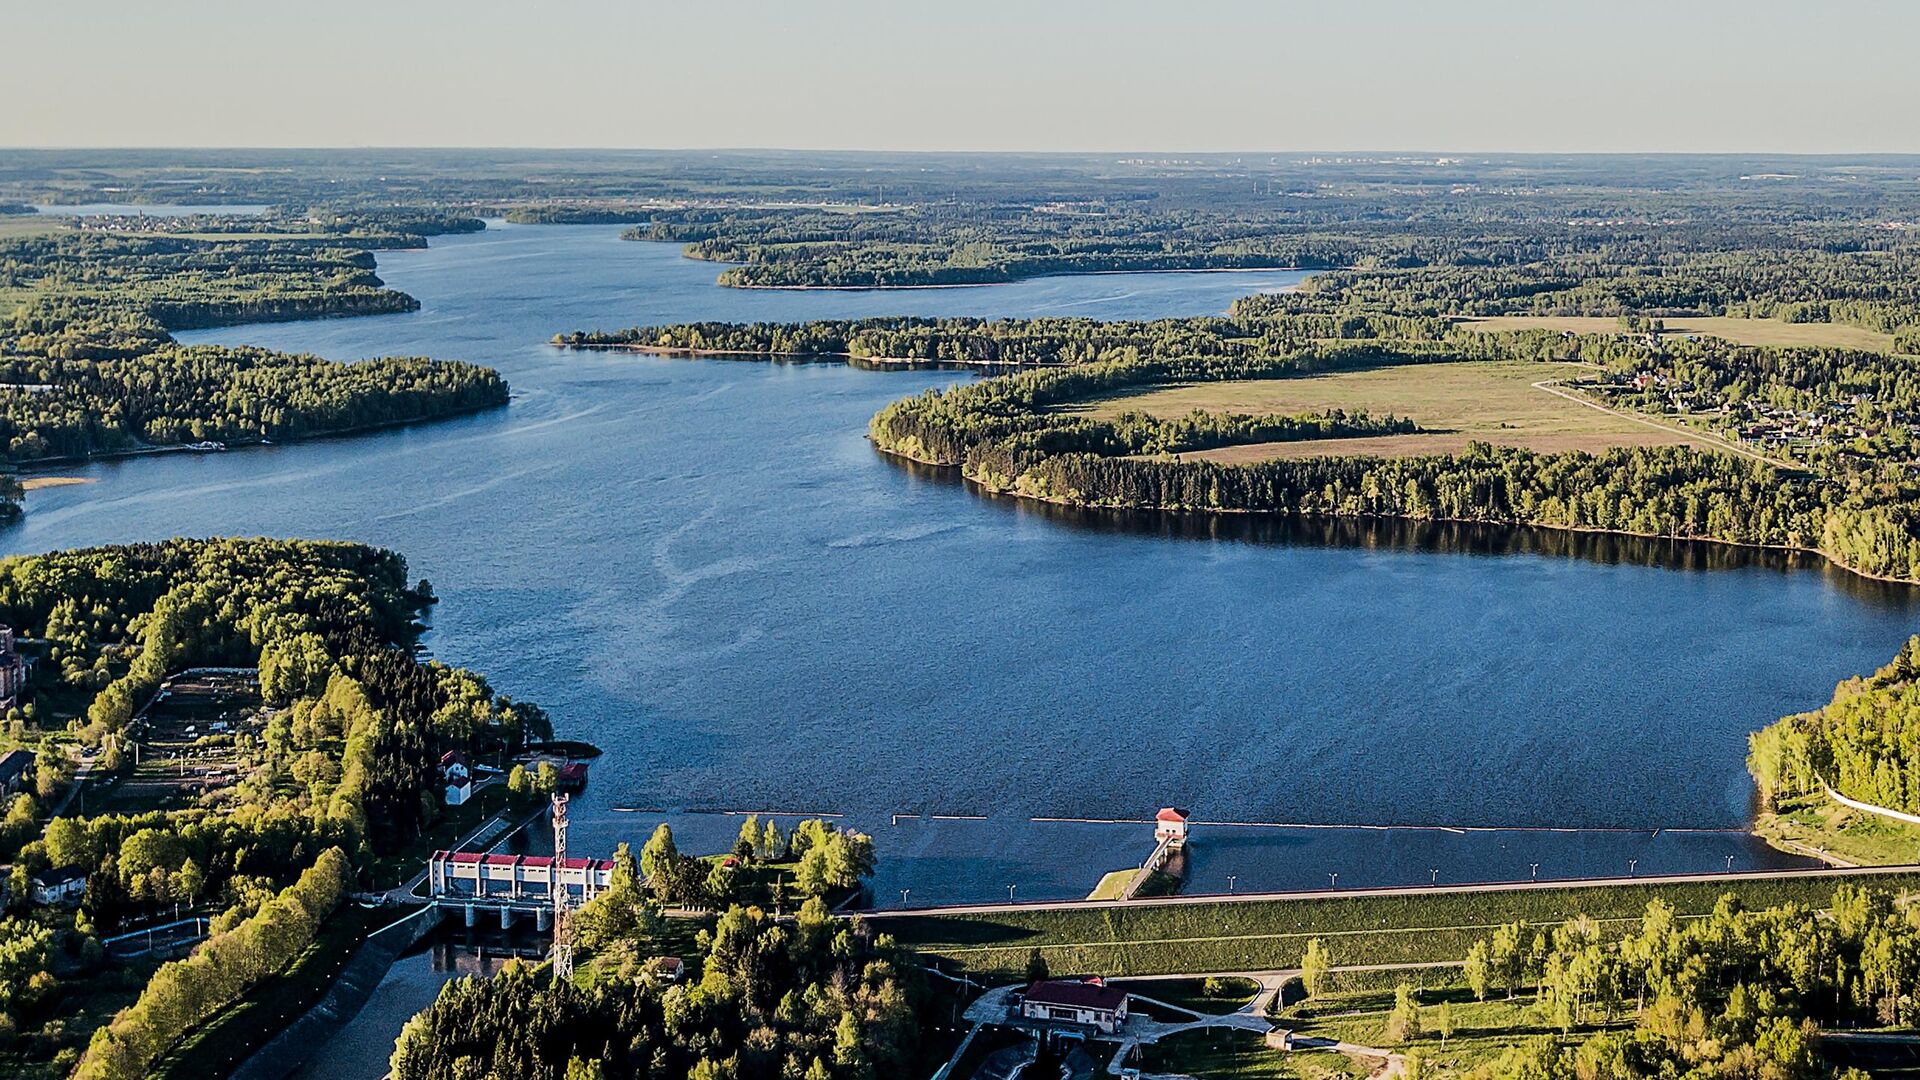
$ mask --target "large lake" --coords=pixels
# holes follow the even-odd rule
[[[714,268],[602,227],[505,226],[379,257],[382,277],[423,302],[417,314],[221,329],[187,340],[252,343],[345,359],[413,352],[497,365],[514,384],[511,408],[431,426],[301,445],[97,464],[78,470],[96,483],[32,492],[25,522],[0,538],[14,552],[192,534],[271,534],[360,539],[401,550],[440,593],[432,651],[552,710],[562,730],[606,747],[575,824],[574,846],[602,851],[670,816],[695,846],[724,844],[744,810],[838,813],[879,839],[881,902],[950,900],[1077,895],[1151,846],[1146,825],[1037,823],[1033,818],[1144,819],[1168,803],[1208,821],[1433,829],[1216,827],[1196,833],[1194,889],[1314,886],[1526,877],[1685,870],[1780,861],[1742,835],[1752,798],[1741,760],[1749,730],[1824,701],[1837,680],[1883,664],[1916,626],[1916,594],[1779,558],[1514,533],[1087,519],[979,497],[948,477],[883,460],[862,437],[868,417],[889,400],[971,375],[562,352],[543,344],[556,331],[662,321],[902,314],[1157,316],[1222,312],[1236,295],[1295,284],[1289,273],[1104,275],[954,290],[792,293],[717,289]]]

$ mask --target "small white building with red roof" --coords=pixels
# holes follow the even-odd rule
[[[1168,807],[1158,810],[1155,821],[1155,838],[1157,842],[1163,842],[1172,847],[1183,847],[1188,837],[1189,816],[1187,812],[1178,808]]]
[[[1052,980],[1033,983],[1028,989],[1021,1002],[1021,1014],[1024,1019],[1049,1023],[1062,1023],[1091,1027],[1105,1034],[1113,1034],[1126,1023],[1129,997],[1126,991],[1107,986],[1103,978],[1091,977],[1083,980]]]
[[[461,806],[470,798],[473,790],[472,771],[464,755],[458,749],[447,751],[440,760],[440,770],[445,786],[444,799],[447,806]]]

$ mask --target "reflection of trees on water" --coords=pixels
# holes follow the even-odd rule
[[[1900,609],[1920,604],[1920,586],[1869,579],[1839,568],[1818,554],[1734,546],[1720,543],[1477,523],[1251,514],[1216,514],[1067,507],[990,493],[962,479],[958,470],[892,459],[917,479],[968,487],[975,494],[1020,513],[1037,516],[1067,527],[1113,531],[1177,539],[1393,551],[1494,556],[1527,555],[1554,558],[1575,558],[1607,565],[1635,565],[1687,571],[1757,570],[1812,572],[1856,600]]]

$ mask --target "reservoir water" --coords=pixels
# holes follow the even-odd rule
[[[879,902],[1075,896],[1151,847],[1146,818],[1168,803],[1223,825],[1196,831],[1193,890],[1275,888],[1496,879],[1709,869],[1781,862],[1741,833],[1752,812],[1743,741],[1757,725],[1825,702],[1837,680],[1882,664],[1920,623],[1916,594],[1781,557],[1539,534],[1282,523],[1097,519],[979,497],[947,476],[883,460],[862,437],[868,417],[890,400],[972,375],[563,352],[543,343],[556,331],[662,321],[910,314],[1157,316],[1221,312],[1236,295],[1295,284],[1291,273],[1114,275],[910,292],[772,292],[717,289],[714,268],[602,227],[505,226],[379,257],[381,275],[423,303],[413,314],[220,329],[183,337],[309,351],[343,360],[410,352],[497,365],[514,385],[513,405],[485,415],[349,439],[87,465],[89,484],[33,491],[24,523],[0,535],[11,553],[190,534],[266,534],[357,539],[401,550],[442,596],[429,644],[438,657],[483,671],[498,690],[550,708],[562,730],[608,749],[576,814],[575,848],[602,853],[670,818],[691,847],[728,844],[743,810],[830,813],[877,836]],[[1119,819],[1093,826],[1034,818]]]

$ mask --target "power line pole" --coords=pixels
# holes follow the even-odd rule
[[[551,956],[555,979],[559,981],[570,980],[572,972],[572,959],[568,919],[571,897],[563,878],[563,873],[567,862],[568,794],[557,791],[552,797],[552,812],[554,843],[554,859],[551,881],[552,926],[553,940]]]

